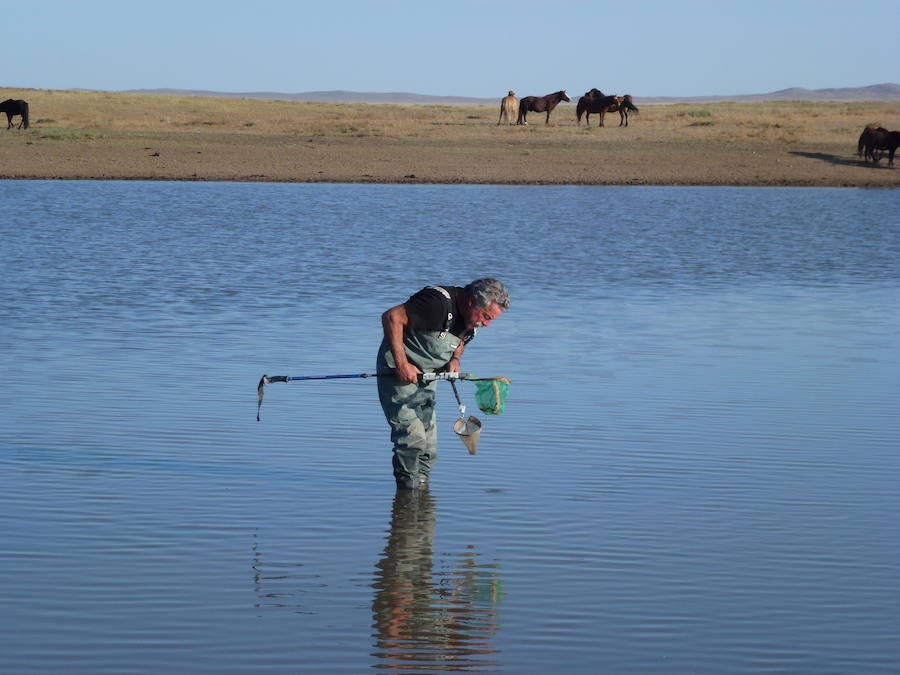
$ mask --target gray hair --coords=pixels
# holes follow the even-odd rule
[[[508,291],[502,282],[492,278],[477,279],[469,284],[464,289],[465,293],[475,299],[476,306],[481,307],[486,307],[495,302],[501,309],[506,310],[509,308],[509,296]]]

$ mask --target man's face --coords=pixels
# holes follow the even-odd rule
[[[477,307],[474,300],[470,300],[464,312],[464,320],[467,329],[488,326],[494,320],[502,314],[503,310],[498,304],[492,303],[486,307]]]

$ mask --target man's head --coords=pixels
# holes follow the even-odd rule
[[[509,307],[509,297],[507,289],[500,281],[490,278],[474,280],[464,288],[464,294],[465,300],[463,310],[463,317],[466,327],[470,329],[489,325],[494,320]]]

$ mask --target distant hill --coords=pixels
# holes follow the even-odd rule
[[[122,93],[136,93],[141,94],[260,99],[297,101],[308,102],[351,103],[423,104],[428,105],[493,105],[500,100],[469,97],[424,95],[404,92],[388,92],[384,93],[343,91],[339,90],[296,93],[260,92],[242,92],[236,93],[195,90],[163,89],[141,89],[137,90],[128,90]]]
[[[885,102],[900,101],[900,85],[893,83],[885,83],[865,87],[847,88],[830,88],[813,90],[801,88],[791,88],[763,94],[750,94],[725,96],[721,95],[697,97],[642,97],[641,101],[646,104],[655,103],[702,102],[740,101],[744,102],[765,101],[881,101]]]
[[[405,92],[390,92],[384,93],[343,91],[339,90],[296,93],[260,92],[221,92],[197,90],[163,89],[139,89],[122,92],[140,94],[262,99],[340,103],[371,103],[445,105],[497,105],[505,92],[499,92],[496,98],[485,98],[425,95]],[[791,88],[763,94],[719,95],[684,97],[662,97],[634,96],[643,104],[659,104],[693,102],[719,102],[730,101],[741,102],[764,101],[900,101],[900,85],[893,83],[886,83],[863,87],[816,89]],[[575,100],[583,93],[570,91],[570,96]],[[622,91],[609,91],[616,94],[633,93]]]

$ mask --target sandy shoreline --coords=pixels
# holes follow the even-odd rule
[[[174,100],[164,97],[106,94],[104,112],[96,112],[96,94],[77,92],[32,92],[30,129],[0,131],[0,179],[58,179],[467,184],[900,187],[900,159],[896,169],[864,163],[856,154],[856,141],[862,128],[871,121],[900,129],[900,105],[891,103],[847,104],[820,103],[645,106],[627,127],[618,127],[618,115],[607,116],[605,127],[577,125],[573,106],[559,106],[546,126],[540,116],[526,127],[496,125],[496,111],[487,107],[414,106],[287,103],[221,99]]]
[[[867,165],[848,153],[846,147],[792,149],[764,144],[705,143],[702,152],[661,142],[644,143],[639,147],[576,148],[558,144],[527,150],[514,147],[492,147],[456,142],[446,147],[431,144],[385,141],[370,142],[310,139],[301,146],[295,139],[207,137],[200,139],[157,135],[136,140],[92,144],[88,149],[80,144],[55,143],[51,148],[17,148],[19,156],[10,157],[4,152],[0,178],[31,179],[167,180],[368,183],[610,185],[900,187],[900,169],[888,169],[884,159],[879,167]],[[527,151],[542,155],[530,162]]]

